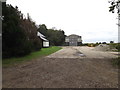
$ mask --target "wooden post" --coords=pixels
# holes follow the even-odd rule
[[[2,89],[2,18],[1,20],[2,16],[2,2],[0,0],[0,18],[1,16],[0,21],[0,89]]]

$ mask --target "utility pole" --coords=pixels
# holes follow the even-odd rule
[[[2,4],[7,2],[5,1],[7,0],[0,0],[0,89],[2,89],[2,21],[4,16],[2,14]]]
[[[120,12],[118,14],[118,43],[120,43]],[[117,7],[118,10],[120,11],[120,2]]]

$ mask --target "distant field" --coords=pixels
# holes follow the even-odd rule
[[[13,64],[20,63],[24,61],[26,61],[38,58],[45,56],[46,56],[55,52],[61,49],[61,47],[54,46],[52,47],[46,48],[42,48],[41,50],[36,52],[32,52],[32,53],[26,56],[22,57],[15,58],[3,59],[2,62],[3,66],[8,66]]]

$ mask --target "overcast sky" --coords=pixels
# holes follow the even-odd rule
[[[60,29],[64,30],[66,35],[75,34],[82,36],[83,43],[88,42],[104,42],[102,41],[108,42],[112,40],[116,42],[118,42],[118,26],[115,24],[119,21],[115,18],[117,18],[117,14],[113,14],[109,12],[109,8],[107,8],[111,5],[108,2],[108,0],[7,0],[8,5],[9,4],[11,4],[14,6],[18,6],[19,10],[26,16],[28,12],[31,17],[38,25],[40,24],[44,24],[46,25],[48,29],[54,27],[58,28],[56,29]]]

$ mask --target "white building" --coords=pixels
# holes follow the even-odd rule
[[[49,47],[49,40],[46,39],[44,35],[39,32],[37,32],[37,36],[40,37],[41,41],[42,39],[42,46],[45,47]]]

